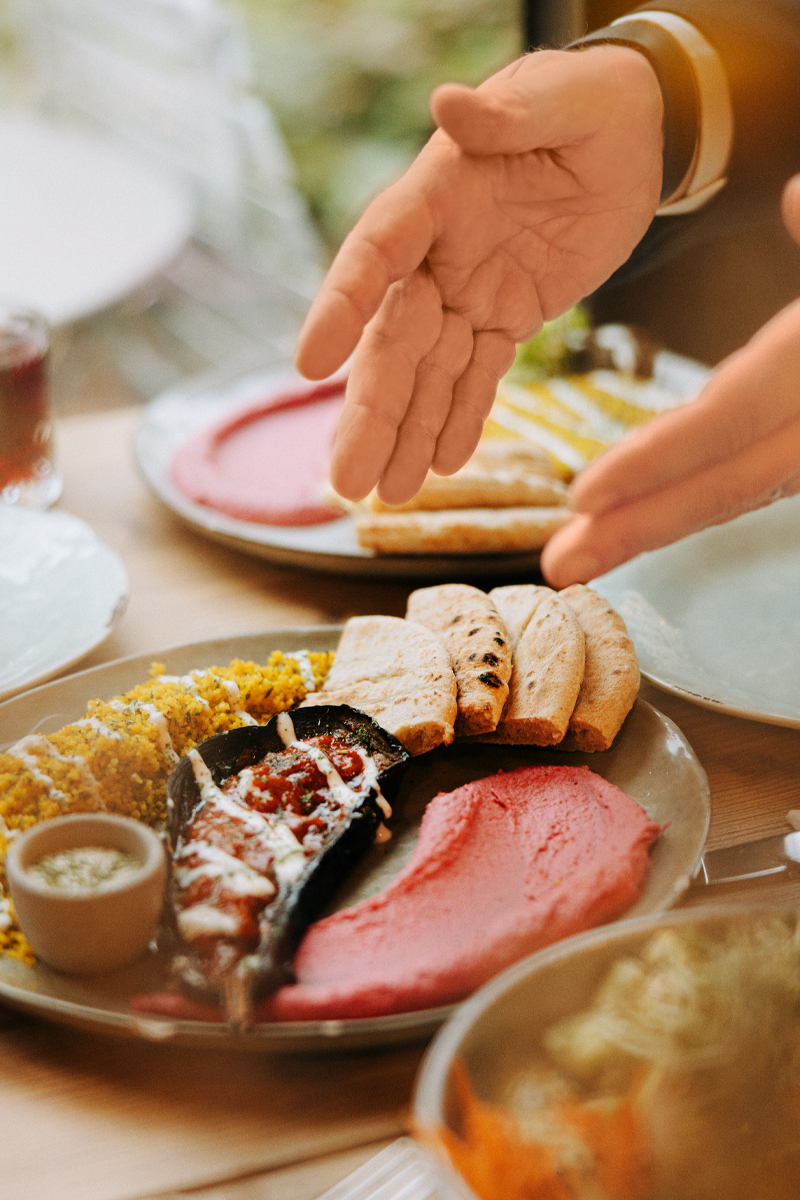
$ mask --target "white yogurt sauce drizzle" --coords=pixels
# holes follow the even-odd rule
[[[194,866],[175,866],[175,876],[180,886],[185,889],[199,877],[208,877],[218,879],[223,883],[226,891],[239,896],[272,896],[275,892],[275,887],[267,877],[254,870],[241,860],[215,845],[203,840],[186,842],[180,847],[179,859],[195,857],[201,860]]]
[[[273,868],[280,887],[294,883],[305,867],[307,861],[305,852],[301,844],[285,823],[272,821],[269,817],[236,803],[235,793],[224,794],[214,782],[210,771],[198,752],[193,749],[188,754],[202,798],[205,802],[218,808],[235,820],[242,822],[246,831],[254,836],[259,843],[273,855]],[[180,846],[176,854],[177,859],[188,853],[186,845],[193,846],[192,853],[198,855],[204,846],[215,852],[217,848],[206,842],[196,841]],[[212,864],[215,860],[214,855],[203,852],[205,860]],[[216,873],[218,877],[222,875],[221,867]]]
[[[175,751],[169,731],[167,720],[164,714],[152,703],[135,700],[127,705],[118,700],[111,700],[108,706],[120,714],[142,712],[156,729],[158,736],[159,747],[169,763],[174,766],[181,760]]]
[[[172,675],[161,675],[156,678],[155,682],[166,683],[174,683],[179,685],[189,692],[206,710],[210,708],[208,701],[200,694],[198,680],[205,674],[211,672],[205,672],[196,670],[182,676]]]
[[[187,752],[202,801],[217,808],[241,824],[273,857],[273,868],[279,887],[284,888],[298,880],[307,863],[307,852],[286,823],[246,807],[243,802],[253,786],[253,768],[244,768],[237,777],[235,787],[224,793],[216,784],[208,767],[197,750],[193,749]],[[186,889],[200,876],[218,880],[228,892],[242,896],[273,896],[275,889],[271,881],[219,847],[202,838],[179,843],[173,858],[175,877],[180,887]],[[362,785],[358,793],[348,786],[328,758],[318,747],[297,739],[293,721],[287,712],[277,715],[276,725],[279,736],[285,747],[299,750],[311,757],[324,775],[332,796],[345,811],[352,811],[365,792],[373,788],[377,791],[376,803],[388,819],[392,810],[378,788],[376,763],[354,746],[362,762]],[[211,905],[204,903],[183,910],[177,917],[181,933],[187,940],[214,935],[235,935],[240,924],[234,915],[219,912]],[[392,834],[381,822],[376,835],[377,842],[385,842]],[[191,858],[194,865],[182,865]]]
[[[22,831],[19,829],[8,827],[2,815],[0,815],[0,832],[8,841],[19,835]],[[0,894],[2,894],[2,885],[0,885]]]
[[[115,740],[123,740],[123,733],[111,729],[96,717],[90,717],[78,721],[73,724],[77,727],[89,727],[102,736]]]
[[[231,712],[241,719],[244,724],[251,725],[258,725],[259,723],[253,716],[246,711],[241,701],[241,693],[239,688],[235,681],[215,676],[220,682],[227,695]]]
[[[297,651],[290,655],[297,663],[307,694],[315,693],[316,689],[316,683],[310,658],[306,651]]]
[[[21,739],[9,748],[9,753],[20,759],[37,781],[44,785],[50,798],[61,806],[67,802],[67,795],[56,787],[52,778],[39,768],[39,759],[45,757],[76,766],[80,773],[98,808],[104,808],[105,804],[97,782],[83,758],[77,755],[63,756],[47,738],[42,735],[30,735]]]
[[[309,754],[317,764],[325,775],[332,793],[350,810],[362,794],[373,788],[376,792],[376,803],[385,817],[390,818],[393,810],[381,792],[378,781],[378,770],[375,761],[363,753],[360,748],[354,745],[350,747],[360,757],[362,764],[362,785],[358,792],[354,792],[341,778],[333,765],[319,748],[296,738],[296,732],[290,715],[286,712],[282,712],[277,715],[276,724],[278,734],[286,748],[297,748]],[[344,799],[340,787],[349,793],[349,798]]]

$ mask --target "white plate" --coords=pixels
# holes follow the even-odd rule
[[[122,614],[128,598],[128,580],[122,561],[84,522],[62,511],[42,511],[0,505],[0,700],[44,680],[74,664],[106,638]]]
[[[148,279],[175,256],[192,230],[193,206],[183,186],[118,143],[82,129],[28,115],[5,112],[0,119],[0,287],[1,297],[20,300],[42,312],[55,325],[66,323],[108,306]]]
[[[236,409],[284,391],[309,388],[308,382],[290,369],[277,370],[273,368],[238,379],[205,380],[169,391],[148,405],[144,422],[135,438],[135,454],[143,475],[161,501],[199,533],[240,551],[281,564],[344,575],[441,580],[529,575],[538,569],[540,552],[508,555],[405,555],[377,556],[359,546],[355,533],[355,520],[349,516],[314,526],[275,526],[239,520],[189,500],[172,482],[169,465],[176,450],[196,433]]]
[[[460,579],[518,580],[538,572],[540,551],[515,554],[447,555],[376,555],[360,547],[355,536],[355,520],[349,516],[319,525],[300,527],[279,527],[238,520],[187,499],[172,482],[169,469],[173,455],[189,438],[233,411],[283,391],[308,388],[308,382],[289,368],[279,371],[273,367],[238,379],[220,375],[171,390],[151,402],[135,440],[135,454],[143,475],[161,501],[197,531],[232,548],[284,565],[348,575],[437,580]],[[663,351],[657,358],[657,380],[683,399],[695,393],[707,375],[707,369],[688,359]]]
[[[643,673],[658,686],[701,705],[737,715],[786,726],[800,727],[800,497],[794,497],[693,535],[661,550],[642,555],[591,583],[622,614],[633,639]]]
[[[702,854],[711,810],[707,778],[686,740],[672,722],[640,699],[610,751],[587,755],[509,746],[453,746],[415,759],[406,776],[391,821],[393,836],[387,847],[374,848],[339,893],[335,907],[354,903],[381,890],[409,858],[426,803],[436,794],[505,768],[536,763],[584,763],[634,797],[665,830],[652,852],[652,868],[642,895],[628,916],[666,910],[688,885]],[[141,1018],[128,1011],[131,994],[164,989],[165,963],[153,956],[127,970],[97,979],[62,976],[40,963],[29,969],[13,959],[0,958],[0,1000],[58,1021],[107,1032],[208,1046],[231,1045],[254,1051],[325,1050],[398,1043],[426,1039],[452,1011],[452,1006],[382,1017],[346,1020],[260,1023],[244,1033],[200,1021]],[[146,679],[153,659],[165,664],[168,673],[178,674],[238,657],[264,662],[272,651],[335,649],[341,630],[335,627],[278,630],[197,643],[120,660],[50,684],[0,705],[0,742],[8,743],[35,730],[45,734],[83,716],[89,698],[113,698]]]

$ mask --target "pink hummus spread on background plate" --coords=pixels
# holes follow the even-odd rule
[[[342,511],[331,506],[323,494],[328,477],[334,436],[344,401],[345,380],[338,379],[285,391],[250,405],[190,439],[175,453],[171,465],[171,480],[188,499],[232,517],[249,522],[290,526],[318,524],[342,517]]]

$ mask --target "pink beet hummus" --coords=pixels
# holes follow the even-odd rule
[[[294,526],[324,523],[342,516],[342,510],[331,507],[323,494],[328,477],[334,436],[344,400],[345,380],[337,380],[287,391],[251,405],[189,440],[176,452],[171,464],[171,478],[180,491],[193,501],[240,520],[277,525]]]
[[[649,869],[649,848],[661,831],[634,800],[585,766],[539,766],[519,769],[469,783],[451,793],[437,795],[426,810],[415,852],[405,868],[382,894],[312,925],[293,962],[298,983],[277,991],[264,1015],[279,1020],[354,1018],[423,1009],[462,1000],[499,971],[534,950],[617,917],[637,901]]]

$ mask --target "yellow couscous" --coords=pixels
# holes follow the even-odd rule
[[[166,675],[162,664],[153,664],[149,680],[116,699],[91,701],[84,718],[46,736],[35,734],[20,740],[0,755],[0,862],[4,861],[7,844],[16,833],[42,820],[71,813],[102,810],[119,813],[158,827],[166,817],[166,781],[173,767],[187,751],[214,734],[246,724],[263,723],[274,714],[292,707],[324,682],[334,656],[330,653],[301,653],[294,657],[275,651],[265,666],[234,659],[228,666],[196,670],[182,677]],[[0,901],[0,952],[32,962],[31,950],[15,925],[13,910],[3,891]]]

